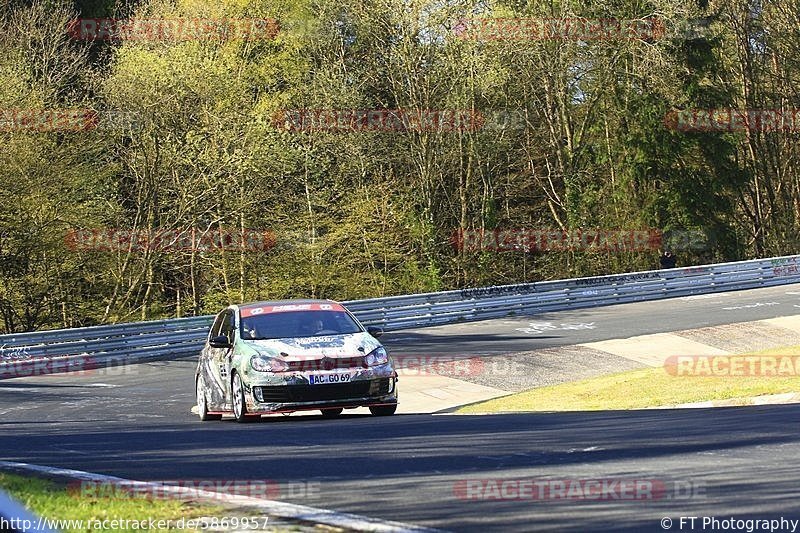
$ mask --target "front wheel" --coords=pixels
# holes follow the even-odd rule
[[[391,405],[370,406],[369,409],[372,414],[376,416],[389,416],[394,415],[397,409],[397,404],[393,404]]]
[[[232,380],[232,400],[234,416],[237,422],[249,422],[259,418],[259,415],[248,415],[245,397],[245,393],[243,383],[238,373],[234,373]]]
[[[197,378],[196,383],[196,397],[197,401],[198,415],[201,421],[218,420],[222,418],[222,414],[210,414],[208,411],[205,382],[201,373]]]

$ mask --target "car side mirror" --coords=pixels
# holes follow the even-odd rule
[[[210,339],[209,343],[210,347],[215,348],[228,348],[233,347],[229,340],[227,336],[223,335],[219,335]]]
[[[372,337],[377,338],[381,337],[382,336],[384,332],[383,328],[376,326],[367,326],[367,331]]]

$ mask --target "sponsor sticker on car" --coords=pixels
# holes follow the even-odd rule
[[[344,307],[339,304],[333,303],[323,303],[321,304],[288,304],[272,306],[265,306],[243,307],[240,312],[242,318],[246,318],[263,314],[299,311],[329,311],[344,312]]]

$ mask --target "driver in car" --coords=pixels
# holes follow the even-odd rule
[[[310,322],[304,324],[303,330],[303,334],[312,336],[319,335],[325,328],[322,320],[317,318]]]

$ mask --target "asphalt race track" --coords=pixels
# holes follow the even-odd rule
[[[327,421],[316,415],[267,418],[258,423],[241,425],[230,421],[202,423],[188,411],[194,403],[193,359],[128,366],[96,374],[12,379],[0,382],[0,449],[5,460],[79,469],[141,480],[251,479],[319,483],[316,494],[287,501],[454,531],[502,530],[507,531],[557,530],[662,531],[661,518],[672,518],[672,531],[679,531],[679,516],[730,518],[800,518],[800,492],[796,463],[800,460],[799,405],[707,409],[525,414],[485,416],[429,415],[398,415],[384,418],[353,415]],[[795,285],[705,297],[683,298],[386,334],[384,341],[392,352],[436,356],[493,355],[616,338],[800,314],[800,286]],[[475,480],[524,479],[544,480],[648,480],[669,488],[657,498],[603,501],[467,499],[458,487]],[[593,328],[539,329],[529,324],[591,324]],[[674,495],[674,486],[684,487],[684,493]]]

